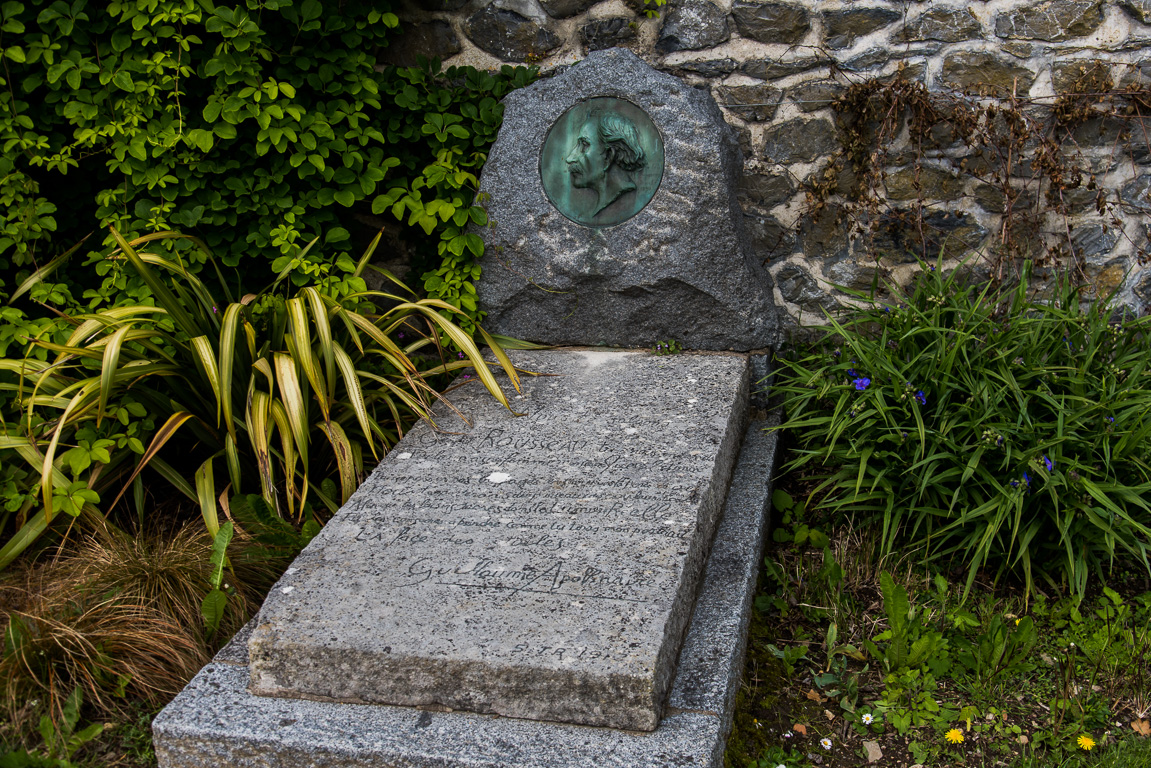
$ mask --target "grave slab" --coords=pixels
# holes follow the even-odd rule
[[[440,708],[531,719],[649,731],[658,725],[741,439],[747,414],[748,364],[744,355],[702,354],[657,357],[644,352],[590,350],[517,353],[515,363],[542,376],[524,377],[514,417],[476,386],[452,399],[468,423],[441,409],[440,432],[422,424],[413,429],[304,551],[270,593],[249,642],[251,690],[258,695]]]
[[[631,768],[635,766],[720,768],[743,667],[747,626],[762,550],[777,435],[753,421],[743,444],[681,654],[666,716],[652,733],[382,705],[362,705],[255,696],[247,689],[249,678],[247,641],[255,620],[231,642],[153,722],[154,742],[160,768],[430,768]]]

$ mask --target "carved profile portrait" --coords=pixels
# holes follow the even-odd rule
[[[580,103],[570,109],[552,126],[545,141],[540,163],[541,178],[549,200],[568,218],[578,223],[591,226],[610,226],[629,219],[645,207],[654,194],[662,177],[663,159],[662,138],[648,116],[636,105],[623,99],[599,98]]]

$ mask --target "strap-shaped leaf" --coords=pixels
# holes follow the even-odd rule
[[[352,406],[374,457],[379,458],[371,434],[367,412],[357,373],[350,358],[341,346],[334,344],[333,349],[337,365],[339,369]]]
[[[288,512],[290,516],[295,517],[295,504],[296,494],[294,490],[296,471],[296,454],[293,438],[293,431],[283,403],[273,398],[270,402],[270,414],[280,435],[283,466],[287,489]],[[305,463],[303,474],[304,482],[307,482],[307,467]]]
[[[356,313],[343,310],[338,314],[358,330],[362,331],[372,338],[379,346],[395,355],[401,363],[403,368],[414,371],[416,367],[403,353],[401,349],[379,328],[366,318]]]
[[[4,568],[36,541],[39,537],[48,527],[48,519],[46,510],[41,509],[24,523],[22,527],[5,544],[0,550],[0,571]]]
[[[230,438],[235,441],[236,437],[232,396],[234,365],[237,358],[237,350],[235,345],[237,332],[242,316],[242,306],[238,304],[231,304],[225,309],[221,328],[218,355],[219,384],[222,408],[225,427]]]
[[[302,369],[316,396],[325,420],[330,419],[329,401],[325,394],[328,388],[319,370],[318,361],[313,353],[305,299],[299,297],[287,300],[286,305],[291,329],[290,350],[293,358]]]
[[[344,431],[337,421],[318,423],[315,426],[327,436],[335,454],[341,483],[341,504],[346,503],[357,487],[357,477],[354,459],[351,445]]]
[[[488,333],[481,327],[477,326],[480,335],[496,357],[516,392],[521,392],[519,377],[515,368],[510,359],[504,350],[494,337]]]
[[[271,508],[277,508],[275,493],[275,481],[269,448],[269,415],[271,398],[267,393],[254,388],[254,381],[249,389],[248,404],[245,415],[249,437],[257,462],[257,467],[261,482],[261,494]],[[270,370],[268,376],[271,381]],[[259,362],[266,363],[265,359]]]
[[[216,423],[219,427],[223,396],[215,352],[212,348],[207,336],[201,335],[190,340],[195,358],[204,375],[216,401]]]
[[[215,538],[220,529],[216,499],[213,466],[213,459],[209,458],[202,463],[195,473],[196,492],[202,516],[210,536]]]
[[[130,486],[132,482],[148,463],[153,461],[159,451],[193,415],[186,411],[178,411],[170,416],[157,432],[128,480],[108,508],[112,509]]]
[[[41,466],[41,492],[46,518],[46,523],[50,525],[53,515],[53,462],[57,448],[65,427],[69,422],[69,416],[92,397],[93,393],[97,388],[97,384],[90,379],[70,401],[59,418],[56,427],[53,432]]]
[[[119,362],[120,352],[126,336],[132,328],[131,324],[126,324],[114,332],[109,338],[104,350],[101,370],[99,398],[97,416],[97,426],[100,426],[107,404],[109,396],[113,388],[113,378]]]
[[[89,234],[63,253],[54,258],[42,267],[36,270],[20,284],[8,299],[9,306],[14,303],[35,285],[51,274],[69,258],[90,236]]]
[[[158,305],[164,308],[172,318],[178,328],[190,337],[201,335],[203,331],[181,302],[180,303],[164,281],[158,279],[133,248],[114,227],[110,229],[121,250],[151,291]]]
[[[235,494],[241,493],[241,485],[242,473],[239,455],[236,442],[231,433],[225,435],[225,455],[228,467],[230,481]]]
[[[506,408],[511,411],[510,405],[471,337],[458,326],[448,320],[437,312],[428,310],[423,306],[425,302],[421,302],[420,311],[442,329],[448,336],[464,353],[473,363],[477,375],[491,394]],[[430,299],[426,303],[432,303]]]
[[[304,465],[308,465],[306,404],[303,399],[294,361],[289,355],[281,352],[275,352],[274,359],[277,386],[282,404],[285,409],[297,450]]]
[[[163,477],[177,490],[192,502],[197,502],[198,498],[193,487],[186,479],[184,475],[158,456],[154,456],[148,464]]]
[[[311,310],[314,324],[317,342],[320,348],[324,363],[324,381],[326,385],[324,393],[329,404],[335,400],[335,367],[333,347],[334,341],[328,316],[328,309],[322,295],[314,287],[305,287],[301,292],[307,301]]]

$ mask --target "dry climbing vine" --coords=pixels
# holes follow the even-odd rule
[[[1055,99],[1028,99],[1009,94],[989,96],[930,90],[921,82],[903,75],[853,84],[835,104],[842,148],[807,184],[808,215],[834,215],[864,239],[868,252],[882,269],[883,250],[875,244],[897,242],[905,254],[933,261],[942,249],[944,257],[960,257],[977,245],[951,236],[941,224],[949,214],[932,199],[923,178],[928,173],[963,184],[975,177],[983,209],[998,215],[999,224],[981,261],[985,277],[996,283],[1012,282],[1026,258],[1042,273],[1065,269],[1080,284],[1087,282],[1085,254],[1075,245],[1073,213],[1093,208],[1107,226],[1122,231],[1121,209],[1140,210],[1098,180],[1107,159],[1119,153],[1134,166],[1138,154],[1151,151],[1151,87],[1140,85],[1116,88],[1109,67],[1094,61],[1081,67],[1077,77]],[[893,198],[887,188],[894,168],[910,169],[912,197]],[[1134,243],[1134,256],[1140,265],[1148,261],[1147,242]]]

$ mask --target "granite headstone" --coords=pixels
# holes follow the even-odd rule
[[[741,158],[737,142],[709,93],[655,70],[626,49],[599,50],[560,74],[507,95],[502,127],[480,178],[491,225],[481,231],[487,245],[477,289],[487,328],[497,333],[547,343],[649,347],[659,340],[676,339],[686,348],[747,351],[776,345],[777,323],[771,278],[750,253],[737,200]],[[618,128],[584,115],[577,126],[564,129],[572,114],[591,115],[597,103],[626,100],[639,142],[616,138],[633,132],[627,125]],[[662,162],[657,186],[645,203],[656,168],[652,151],[637,162],[627,145],[641,143],[647,122],[659,133]],[[590,169],[577,141],[588,141],[592,153],[603,143],[607,159]],[[545,154],[545,144],[559,129],[568,131],[560,149]],[[588,202],[565,208],[565,201],[582,195]],[[600,191],[591,193],[593,174],[601,178]],[[568,198],[551,191],[566,185]],[[613,207],[629,215],[611,216]],[[621,153],[611,157],[612,142]]]

